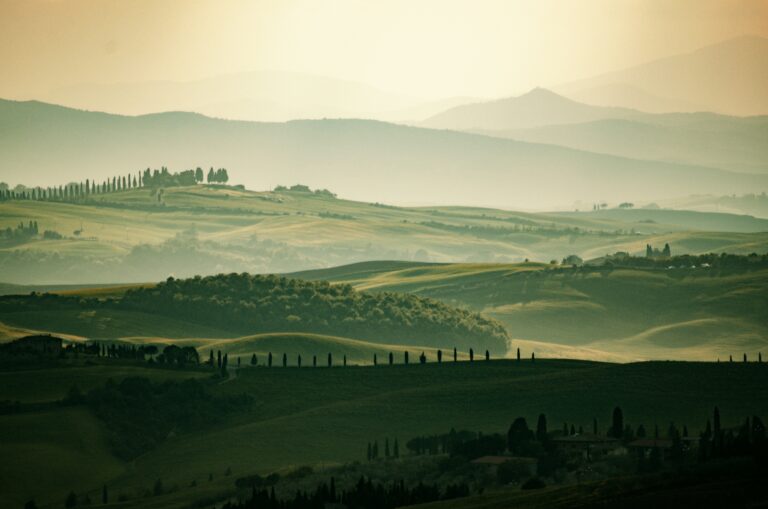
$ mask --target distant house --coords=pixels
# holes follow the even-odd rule
[[[62,339],[60,338],[48,335],[33,335],[17,339],[11,342],[0,345],[0,352],[9,355],[31,355],[49,357],[58,357],[62,352]]]
[[[635,440],[627,445],[629,449],[643,456],[648,457],[654,449],[659,450],[663,458],[666,458],[669,454],[672,448],[673,444],[672,440],[667,439],[649,438],[644,438]]]
[[[582,433],[568,436],[557,437],[552,440],[555,446],[572,456],[580,456],[586,459],[594,459],[598,457],[610,454],[618,454],[625,452],[619,440],[615,438],[586,433]]]

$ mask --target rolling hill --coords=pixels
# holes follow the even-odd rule
[[[201,185],[164,189],[161,203],[151,189],[138,189],[102,194],[74,203],[17,200],[0,202],[0,229],[16,228],[20,222],[38,221],[40,232],[47,230],[61,234],[61,240],[37,236],[0,239],[0,282],[40,286],[33,288],[0,287],[0,294],[65,289],[59,285],[132,283],[226,272],[279,273],[334,266],[375,259],[445,262],[521,262],[526,259],[547,261],[573,254],[589,259],[620,251],[643,254],[647,243],[659,246],[671,242],[675,253],[731,252],[745,254],[768,251],[768,220],[730,214],[711,214],[666,210],[613,210],[573,213],[528,213],[486,208],[450,207],[397,207],[341,199],[310,192],[286,191],[257,192],[231,187]],[[73,234],[82,228],[83,235]]]
[[[720,409],[725,427],[739,425],[745,415],[764,415],[768,408],[764,387],[768,373],[760,364],[648,363],[620,365],[573,361],[538,360],[447,363],[425,365],[334,368],[250,368],[238,370],[237,377],[210,389],[218,396],[251,394],[254,404],[218,422],[214,428],[193,432],[171,434],[161,445],[129,463],[110,454],[108,428],[85,407],[55,404],[67,388],[78,382],[86,388],[111,378],[118,383],[127,376],[141,375],[158,381],[192,375],[187,371],[144,366],[122,367],[110,361],[98,361],[95,365],[73,364],[40,378],[40,370],[14,370],[1,374],[23,390],[10,396],[45,407],[23,406],[21,412],[0,415],[0,431],[5,436],[13,432],[14,442],[0,441],[0,454],[17,459],[1,467],[0,486],[6,500],[20,506],[33,496],[42,507],[58,507],[70,489],[99,501],[103,484],[107,484],[112,497],[125,496],[119,507],[187,507],[207,497],[225,498],[236,478],[256,473],[285,472],[305,464],[320,469],[343,462],[364,459],[366,442],[398,437],[401,444],[418,435],[447,432],[451,428],[503,433],[517,416],[526,416],[530,423],[542,411],[552,423],[566,422],[587,426],[596,418],[601,429],[608,428],[611,408],[620,403],[627,423],[634,425],[671,421],[687,425],[693,435],[698,433],[716,404]],[[159,478],[168,489],[164,495],[152,496],[152,487]],[[35,481],[41,472],[51,480],[43,485]]]
[[[26,176],[26,185],[53,185],[65,180],[106,177],[115,172],[124,173],[162,164],[173,169],[200,166],[228,167],[247,188],[265,188],[280,183],[302,182],[316,188],[330,188],[343,196],[373,202],[419,203],[445,203],[542,209],[562,206],[578,200],[593,202],[600,200],[634,201],[670,198],[693,193],[723,192],[742,193],[768,187],[768,178],[698,166],[638,160],[465,133],[441,131],[362,120],[332,120],[298,121],[276,124],[218,120],[184,112],[129,117],[74,110],[42,103],[4,101],[0,103],[0,164]]]
[[[344,282],[362,290],[409,292],[481,312],[502,322],[511,335],[513,350],[519,346],[526,356],[531,350],[549,346],[549,355],[620,360],[635,359],[724,360],[730,356],[739,357],[743,351],[753,358],[768,349],[768,326],[763,311],[768,304],[768,273],[765,269],[745,272],[732,272],[701,268],[670,270],[586,267],[579,269],[561,269],[541,264],[500,265],[488,264],[415,264],[403,266],[372,262],[346,267],[298,273],[296,277]]]

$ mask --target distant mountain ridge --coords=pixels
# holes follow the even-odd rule
[[[316,188],[331,188],[342,196],[372,202],[409,203],[444,203],[541,209],[556,207],[582,200],[655,200],[697,193],[743,193],[768,188],[768,177],[739,174],[693,165],[662,163],[597,154],[549,145],[527,143],[472,134],[420,128],[363,120],[325,120],[264,123],[212,119],[198,114],[175,112],[133,117],[82,111],[36,102],[0,101],[0,166],[23,176],[26,184],[48,185],[88,177],[94,178],[163,165],[175,169],[199,166],[226,166],[234,177],[251,188],[262,189],[281,183],[301,182]]]
[[[768,116],[738,117],[705,112],[652,114],[626,108],[595,106],[574,101],[548,90],[538,88],[520,96],[486,102],[458,106],[428,119],[421,124],[426,127],[458,130],[530,142],[552,144],[582,150],[638,159],[646,159],[685,164],[691,164],[754,173],[768,173]]]
[[[754,36],[742,36],[704,47],[691,52],[660,59],[636,66],[554,87],[555,91],[577,100],[596,105],[629,107],[656,113],[674,111],[686,112],[699,111],[710,111],[723,114],[743,116],[768,114],[768,39]]]

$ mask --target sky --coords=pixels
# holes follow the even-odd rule
[[[492,97],[521,93],[536,86],[552,86],[683,52],[744,34],[768,37],[768,1],[708,0],[534,0],[390,0],[378,2],[367,0],[0,0],[0,98],[32,99],[64,86],[85,83],[127,83],[151,80],[186,81],[229,73],[259,70],[293,71],[363,82],[387,91],[422,99],[439,99],[457,96]]]

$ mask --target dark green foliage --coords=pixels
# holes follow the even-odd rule
[[[214,396],[210,394],[204,382],[192,379],[176,382],[153,383],[145,378],[134,377],[123,379],[119,384],[109,381],[103,386],[91,390],[86,396],[86,403],[98,417],[105,421],[110,432],[111,445],[115,454],[123,459],[131,459],[153,448],[161,442],[172,432],[198,429],[211,425],[226,415],[248,406],[251,399],[247,396]]]
[[[620,407],[615,407],[613,411],[612,418],[612,426],[610,432],[610,436],[619,439],[623,437],[624,430],[623,417],[623,413]]]
[[[545,488],[546,484],[542,480],[537,477],[532,477],[527,481],[520,487],[524,490],[539,489]]]
[[[326,282],[311,282],[276,276],[231,274],[181,280],[171,278],[152,288],[139,288],[128,292],[112,305],[210,324],[245,333],[268,332],[307,332],[324,333],[377,341],[402,341],[430,346],[449,340],[462,344],[476,342],[501,352],[506,348],[507,333],[501,324],[475,313],[451,307],[436,301],[407,294],[358,292],[348,285],[331,285]]]
[[[525,417],[517,417],[510,427],[507,434],[507,446],[510,452],[517,455],[521,455],[528,450],[529,445],[534,439],[534,433],[529,429]]]
[[[70,492],[66,498],[65,501],[64,505],[66,509],[70,509],[75,507],[77,504],[78,500],[76,495],[74,492]]]

